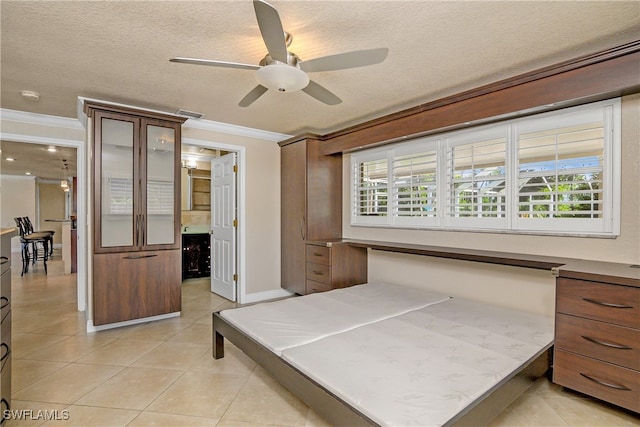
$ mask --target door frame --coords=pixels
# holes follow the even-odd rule
[[[186,137],[182,136],[182,145],[201,147],[226,151],[235,152],[237,156],[237,160],[238,172],[236,176],[236,190],[237,210],[238,226],[236,229],[236,263],[238,278],[236,285],[236,302],[240,303],[244,302],[246,286],[245,280],[246,274],[245,258],[246,238],[245,196],[246,170],[246,147]]]
[[[86,215],[87,217],[86,204],[87,190],[86,186],[87,178],[87,148],[84,140],[77,140],[15,134],[0,133],[0,138],[17,142],[49,146],[49,145],[69,147],[76,149],[77,178],[76,182],[78,188],[74,188],[77,194],[77,210],[76,214],[77,240],[77,273],[76,277],[77,291],[77,311],[87,311],[87,241],[86,236],[87,228]]]

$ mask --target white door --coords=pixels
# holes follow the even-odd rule
[[[232,153],[211,160],[211,291],[232,301],[236,301],[236,227],[237,223],[236,216],[236,153]]]

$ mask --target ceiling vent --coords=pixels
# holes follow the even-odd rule
[[[204,115],[204,114],[196,112],[186,110],[182,109],[180,109],[175,113],[178,115],[185,117],[196,119],[200,119],[205,116]]]

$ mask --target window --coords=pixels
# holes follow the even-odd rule
[[[364,225],[421,228],[484,230],[549,234],[596,235],[614,235],[619,233],[620,141],[620,100],[616,99],[438,135],[351,154],[352,186],[352,225]]]
[[[506,149],[507,145],[504,126],[451,136],[447,141],[447,223],[452,226],[467,227],[504,226],[506,215]]]
[[[378,154],[374,152],[372,155],[367,156],[356,165],[353,169],[353,180],[352,178],[354,192],[353,215],[360,218],[362,223],[383,223],[384,219],[380,219],[387,216],[388,200],[388,161],[385,153]]]
[[[426,142],[418,151],[411,145],[405,148],[401,147],[394,150],[391,162],[391,170],[393,187],[392,200],[392,211],[398,222],[405,224],[422,223],[428,223],[437,217],[437,190],[436,186],[437,178],[437,152],[435,144]]]

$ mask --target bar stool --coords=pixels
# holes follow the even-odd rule
[[[48,241],[49,247],[49,258],[53,253],[53,236],[56,232],[53,230],[34,230],[33,225],[31,221],[28,216],[22,217],[22,218],[22,219],[26,227],[27,234],[38,233],[46,233],[49,237]]]
[[[39,258],[43,260],[44,269],[46,274],[48,273],[47,268],[47,263],[49,252],[48,244],[52,237],[47,233],[27,233],[27,229],[22,218],[16,217],[14,220],[19,230],[21,246],[22,266],[21,276],[28,272],[29,264],[31,260],[30,248],[33,255],[32,263],[34,264]],[[38,244],[41,244],[43,248],[43,255],[38,258]]]

